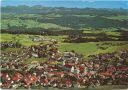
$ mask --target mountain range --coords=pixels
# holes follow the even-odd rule
[[[77,0],[78,1],[73,1],[69,0],[71,1],[64,0],[66,1],[62,0],[64,1],[60,1],[52,0],[54,1],[50,0],[51,1],[47,0],[49,1],[44,0],[46,1],[42,0],[3,0],[1,5],[4,6],[12,6],[25,5],[32,6],[36,5],[40,5],[48,7],[60,7],[75,8],[88,8],[86,7],[91,8],[119,8],[128,9],[128,1],[92,1],[94,2],[84,1],[85,0],[81,1]]]

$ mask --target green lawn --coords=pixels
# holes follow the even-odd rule
[[[97,50],[96,43],[91,42],[89,43],[62,43],[60,46],[60,50],[63,51],[69,51],[74,50],[79,53],[83,53],[82,54],[84,53],[86,56],[87,53],[91,53]]]

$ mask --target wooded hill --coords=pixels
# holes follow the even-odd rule
[[[22,5],[24,6],[9,6],[1,7],[2,16],[1,20],[2,26],[2,30],[13,30],[11,29],[20,30],[25,30],[29,29],[31,30],[36,28],[37,30],[40,29],[45,30],[43,29],[52,30],[78,30],[95,29],[101,29],[99,30],[105,29],[103,28],[110,30],[110,29],[117,30],[124,28],[122,29],[127,29],[128,27],[128,10],[126,9],[104,9],[86,8],[73,8],[55,7],[44,7],[39,5],[33,6],[28,6]]]

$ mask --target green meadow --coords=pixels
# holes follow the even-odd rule
[[[74,51],[83,55],[84,55],[85,58],[90,55],[93,55],[101,53],[109,53],[114,52],[119,50],[128,49],[127,46],[128,48],[128,42],[126,41],[105,41],[95,42],[91,42],[75,43],[71,43],[63,42],[64,40],[64,38],[68,37],[66,36],[45,36],[35,35],[19,34],[21,35],[13,34],[1,34],[1,38],[0,42],[18,42],[22,45],[28,47],[32,45],[39,45],[41,43],[47,43],[47,41],[46,41],[47,39],[49,40],[54,39],[58,41],[59,49],[59,50],[63,52],[65,51],[69,51],[74,50]],[[32,38],[36,38],[34,37],[42,38],[46,39],[46,40],[37,41],[33,41]],[[10,49],[5,50],[6,52],[10,50],[13,50],[13,48],[8,48]],[[112,34],[118,35],[117,31],[116,33],[109,33]],[[34,59],[29,60],[31,61]],[[14,50],[16,50],[15,47]]]

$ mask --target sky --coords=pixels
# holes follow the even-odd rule
[[[128,0],[16,0],[19,1],[128,1]],[[1,1],[15,1],[13,0],[0,0]]]
[[[84,8],[88,7],[93,8],[128,8],[128,0],[2,0],[2,6],[12,6],[23,5],[27,5],[31,6],[35,5],[39,5],[51,7],[67,7],[72,8],[76,7],[80,8]]]

